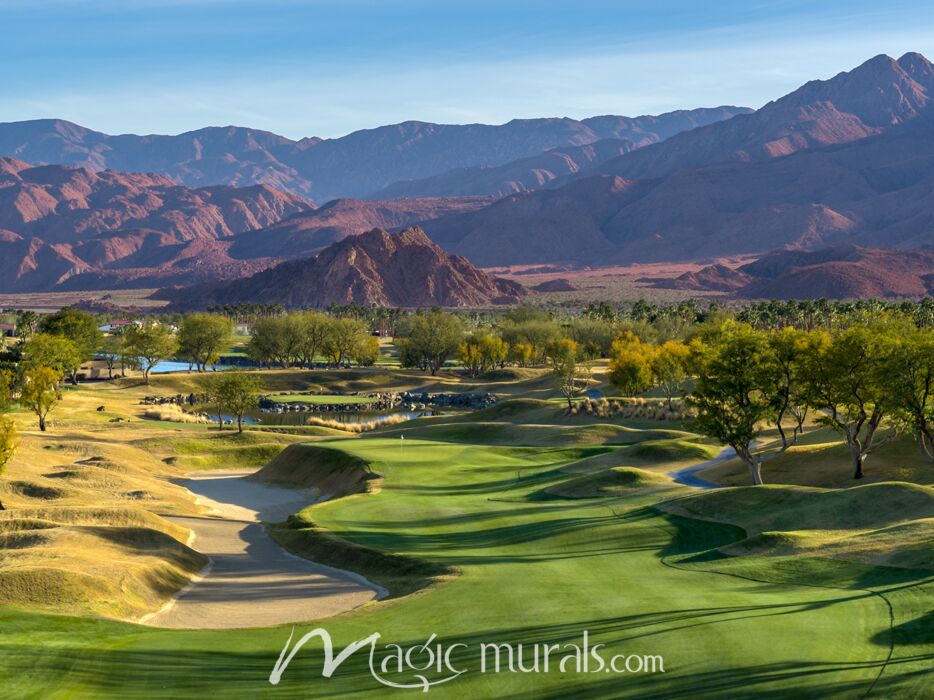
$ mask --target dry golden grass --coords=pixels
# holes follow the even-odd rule
[[[209,418],[202,416],[186,412],[179,406],[175,404],[167,404],[165,405],[149,407],[144,411],[143,416],[148,419],[169,422],[189,423],[198,424],[208,424],[212,422]]]
[[[0,599],[9,604],[65,614],[86,614],[135,619],[158,608],[207,563],[204,557],[186,546],[190,532],[158,514],[194,515],[200,512],[188,491],[172,482],[185,471],[170,458],[178,443],[210,435],[206,426],[161,423],[139,419],[145,409],[138,403],[145,394],[166,393],[144,387],[123,388],[103,383],[67,390],[61,404],[53,411],[49,432],[38,432],[34,416],[22,411],[11,413],[21,434],[21,444],[0,484],[0,499],[8,510],[0,511]],[[280,436],[266,436],[267,443]]]
[[[389,415],[382,418],[364,422],[345,422],[329,419],[325,419],[313,416],[309,417],[305,420],[306,425],[329,428],[335,430],[351,433],[361,433],[370,431],[382,427],[396,425],[407,421],[408,418],[398,415]]]

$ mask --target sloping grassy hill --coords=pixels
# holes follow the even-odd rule
[[[791,486],[744,487],[709,491],[661,504],[660,508],[680,515],[726,522],[742,527],[749,537],[724,549],[729,554],[782,556],[801,554],[836,557],[860,562],[912,568],[934,568],[934,488],[900,482],[871,484],[840,490],[829,490]]]
[[[791,484],[832,488],[848,488],[856,483],[852,478],[850,453],[833,431],[823,428],[804,435],[800,444],[766,463],[762,474],[767,483]],[[915,441],[909,436],[902,436],[890,442],[869,456],[864,465],[865,475],[861,482],[866,483],[897,481],[934,485],[934,467],[920,455]],[[702,471],[697,475],[703,479],[728,486],[751,485],[747,466],[738,459],[722,463]]]
[[[368,491],[378,476],[372,472],[368,463],[343,451],[309,444],[290,445],[262,468],[248,478],[287,487],[313,490],[321,500],[330,499]]]
[[[544,489],[543,493],[564,498],[592,498],[618,496],[633,492],[644,494],[665,491],[680,491],[681,489],[669,479],[663,475],[631,467],[615,467],[610,469],[572,479]]]
[[[62,613],[99,615],[126,618],[138,617],[158,607],[207,564],[207,558],[181,543],[189,535],[186,530],[139,508],[70,508],[52,507],[0,511],[0,597],[5,604]]]

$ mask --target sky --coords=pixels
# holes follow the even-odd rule
[[[706,3],[695,0],[468,0],[0,0],[0,122],[60,117],[106,133],[178,133],[203,127],[233,124],[268,130],[291,138],[340,136],[355,130],[410,120],[456,123],[503,123],[513,118],[653,114],[679,109],[728,104],[758,107],[814,78],[828,78],[883,52],[896,57],[913,50],[934,58],[934,3],[867,0],[714,0]]]

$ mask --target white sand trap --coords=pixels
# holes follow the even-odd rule
[[[190,545],[210,558],[209,567],[160,611],[145,616],[139,623],[155,627],[210,629],[260,627],[311,620],[343,612],[385,595],[386,591],[355,574],[319,565],[288,554],[268,536],[260,521],[278,522],[307,505],[313,499],[306,493],[245,480],[244,473],[194,476],[183,484],[197,497],[197,503],[213,508],[212,517],[172,517],[168,518],[192,530],[194,537]]]

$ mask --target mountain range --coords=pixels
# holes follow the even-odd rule
[[[359,131],[334,139],[306,138],[297,141],[265,131],[233,126],[205,128],[177,135],[109,135],[58,119],[0,123],[0,154],[37,164],[66,164],[100,170],[159,173],[189,187],[223,184],[238,186],[263,184],[323,203],[336,198],[364,198],[402,180],[419,179],[465,168],[492,167],[541,154],[549,149],[590,144],[607,139],[616,140],[621,148],[630,149],[658,142],[677,133],[749,111],[739,107],[718,107],[639,117],[603,116],[580,120],[565,118],[517,119],[502,125],[451,125],[412,121]],[[498,184],[488,191],[469,194],[498,194]],[[406,196],[431,194],[412,190]]]
[[[352,235],[379,229],[392,232],[418,225],[439,247],[481,266],[529,265],[600,266],[645,262],[694,262],[743,254],[761,256],[773,250],[809,251],[842,247],[921,249],[934,243],[934,66],[918,53],[909,53],[896,60],[882,54],[827,80],[815,80],[755,111],[729,107],[668,113],[659,117],[515,120],[501,126],[406,123],[357,132],[339,139],[294,141],[265,132],[230,127],[206,129],[177,136],[110,136],[56,120],[0,124],[0,152],[16,154],[0,161],[0,292],[190,285],[251,276],[286,260],[311,257]],[[707,278],[738,289],[736,278],[716,269],[705,272]],[[860,265],[871,266],[874,253],[866,253]]]
[[[929,196],[934,179],[934,114],[929,106],[934,94],[934,67],[920,54],[907,54],[897,61],[883,55],[826,81],[814,81],[751,114],[681,133],[663,142],[629,152],[599,165],[597,174],[576,175],[559,187],[508,196],[477,212],[439,219],[426,229],[439,244],[482,265],[543,263],[608,264],[636,261],[693,260],[742,253],[760,253],[783,246],[810,248],[849,242],[870,246],[914,246],[934,242],[934,201]]]

